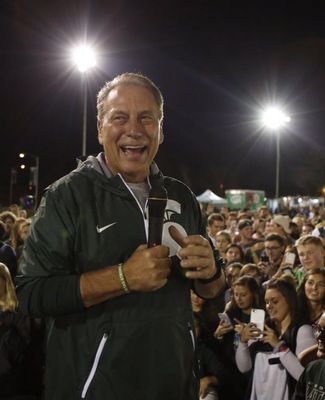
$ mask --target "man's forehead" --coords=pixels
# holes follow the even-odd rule
[[[120,84],[111,90],[107,95],[105,101],[106,106],[112,105],[121,106],[127,103],[131,103],[136,101],[138,102],[141,100],[142,103],[158,108],[158,105],[153,94],[149,89],[145,87],[140,85],[130,84]]]
[[[276,240],[267,240],[266,242],[265,240],[265,245],[267,244],[271,246],[273,245],[274,246],[281,246],[281,243]]]
[[[297,250],[299,251],[316,250],[317,248],[321,249],[321,247],[316,245],[313,243],[305,243],[307,244],[302,244],[297,246]]]

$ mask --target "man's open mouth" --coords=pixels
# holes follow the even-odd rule
[[[126,155],[129,154],[143,153],[147,148],[147,146],[120,146],[121,149]]]

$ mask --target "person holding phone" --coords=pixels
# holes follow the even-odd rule
[[[260,331],[254,323],[249,323],[240,330],[240,342],[236,352],[236,364],[242,373],[252,370],[252,381],[247,399],[254,400],[289,400],[293,392],[295,385],[303,370],[297,355],[316,342],[310,325],[298,325],[298,307],[296,291],[294,285],[287,279],[279,279],[270,282],[267,287],[265,298],[266,308],[269,318],[265,325],[264,332]],[[262,339],[255,340],[262,332]]]
[[[282,262],[285,250],[285,242],[283,238],[279,235],[274,233],[269,233],[265,239],[264,252],[261,257],[259,265],[260,268],[265,275],[267,280],[272,278],[273,276],[278,270]]]
[[[235,352],[239,342],[239,332],[245,324],[249,323],[252,308],[263,308],[263,299],[262,299],[259,286],[254,278],[250,276],[242,276],[235,281],[233,285],[233,297],[226,307],[225,312],[221,314],[220,323],[215,332],[215,337],[217,340],[217,349],[222,361],[237,383],[235,387],[232,385],[225,388],[224,398],[241,399],[249,380],[249,374],[243,375],[237,368],[235,360]]]

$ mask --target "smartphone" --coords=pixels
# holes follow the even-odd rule
[[[260,262],[264,263],[268,263],[269,261],[269,257],[266,255],[262,255],[260,259]]]
[[[221,322],[222,322],[227,325],[231,325],[229,326],[233,327],[233,325],[229,317],[226,313],[218,313],[218,314],[220,321]]]
[[[295,262],[296,255],[294,253],[290,252],[286,252],[284,255],[283,264],[286,265],[290,265],[291,267],[292,268]]]
[[[265,312],[263,309],[252,309],[251,312],[250,318],[250,322],[255,324],[257,328],[261,330],[263,332],[264,331]],[[262,334],[257,337],[257,339],[261,339],[263,337],[263,333],[262,333]]]

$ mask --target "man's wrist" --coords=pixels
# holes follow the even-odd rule
[[[125,276],[123,267],[124,265],[125,264],[122,263],[118,264],[118,274],[120,283],[123,290],[125,294],[130,293],[130,290],[128,286],[127,281]]]
[[[216,269],[215,272],[213,276],[207,279],[198,279],[199,282],[203,284],[208,284],[217,280],[221,277],[223,265],[223,261],[222,258],[217,258],[217,255],[215,251],[214,250],[215,265]]]

